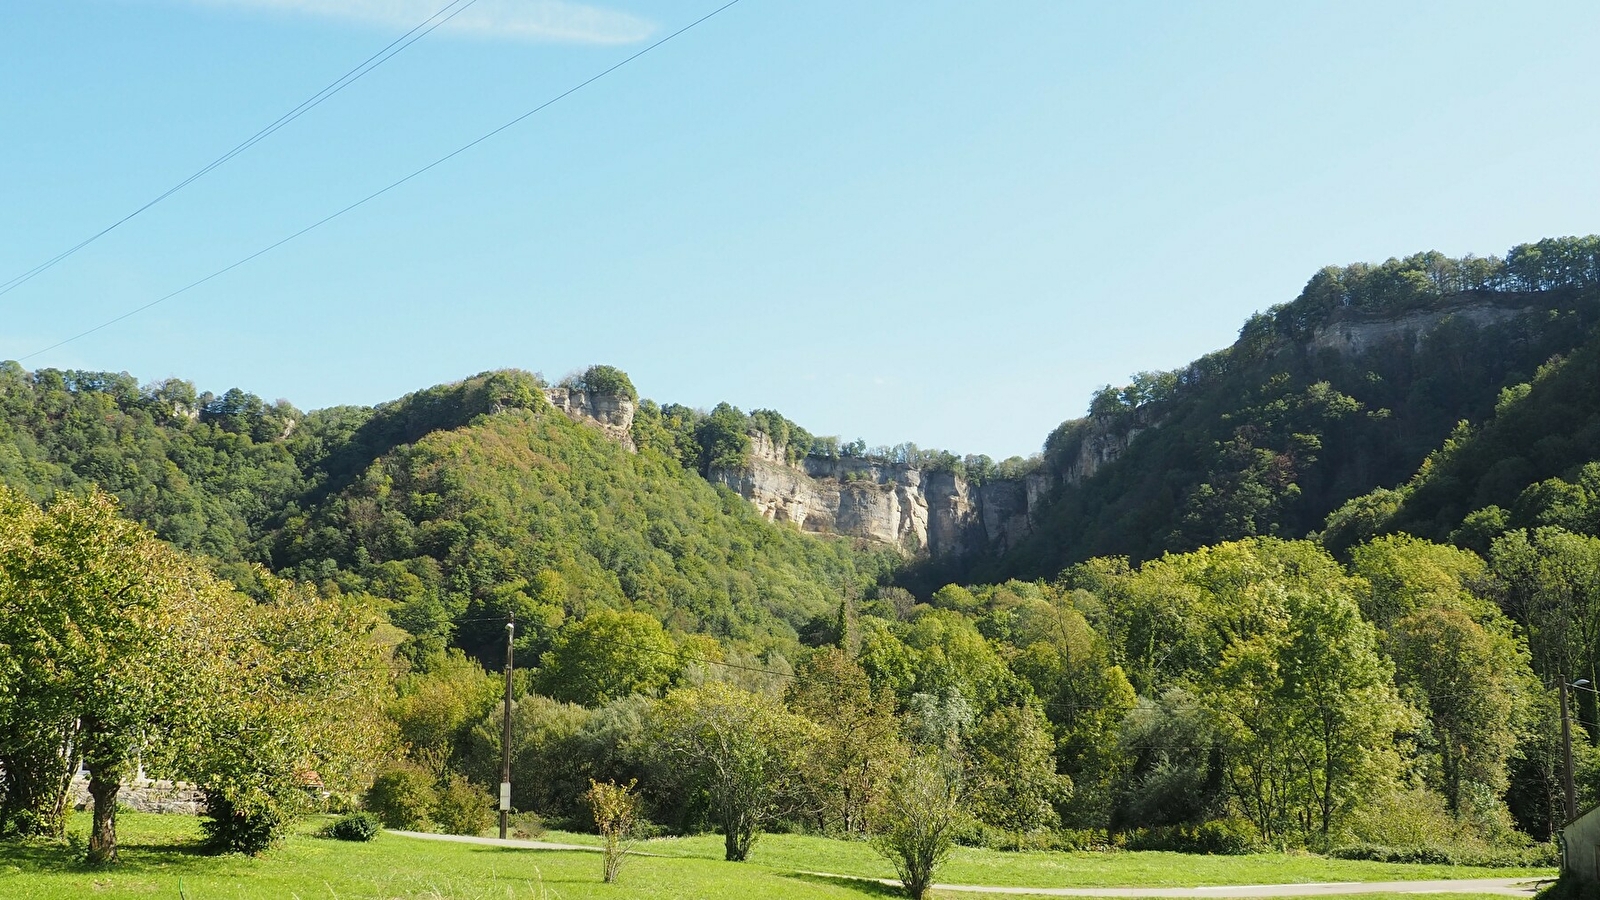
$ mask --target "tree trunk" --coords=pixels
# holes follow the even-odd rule
[[[96,765],[92,770],[89,785],[89,792],[93,801],[93,823],[87,851],[87,860],[90,864],[101,865],[114,864],[118,861],[116,827],[116,814],[117,796],[120,789],[121,771],[114,767]]]

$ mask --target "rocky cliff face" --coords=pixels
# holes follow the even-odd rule
[[[1028,532],[1030,503],[1036,505],[1047,488],[1047,477],[1038,475],[1019,480],[999,480],[975,487],[955,473],[924,471],[914,467],[865,459],[806,457],[795,463],[787,461],[784,447],[774,444],[766,434],[752,433],[751,463],[743,469],[716,469],[707,476],[713,483],[725,485],[747,499],[769,520],[792,523],[804,531],[855,536],[899,547],[909,553],[926,552],[934,556],[962,556],[989,549],[1004,550]]]
[[[1474,300],[1452,305],[1443,309],[1418,311],[1381,319],[1338,321],[1316,328],[1310,342],[1310,350],[1331,350],[1346,356],[1356,356],[1382,345],[1403,341],[1418,350],[1424,337],[1448,320],[1466,321],[1479,328],[1498,324],[1528,313],[1530,309],[1501,307],[1486,300]]]
[[[1001,479],[974,486],[958,475],[854,458],[829,459],[808,457],[792,464],[765,434],[752,434],[752,460],[747,468],[712,471],[708,477],[750,500],[769,520],[793,523],[804,531],[861,537],[942,558],[1009,550],[1032,531],[1035,516],[1056,489],[1089,480],[1122,455],[1140,434],[1161,424],[1162,410],[1145,406],[1111,418],[1088,418],[1073,425],[1082,439],[1049,469],[1018,479]],[[1354,319],[1328,324],[1314,331],[1308,348],[1356,356],[1397,341],[1415,346],[1448,321],[1466,321],[1481,329],[1507,321],[1529,311],[1472,299],[1442,309],[1418,311],[1381,319]]]
[[[1075,485],[1094,476],[1104,467],[1121,456],[1140,433],[1159,425],[1160,419],[1157,412],[1146,405],[1113,419],[1088,418],[1080,421],[1083,436],[1076,453],[1066,462],[1060,480],[1066,485]]]
[[[960,475],[867,459],[806,457],[794,462],[765,433],[753,432],[751,458],[746,468],[713,470],[706,475],[712,483],[725,485],[752,503],[770,521],[792,523],[803,531],[857,537],[936,557],[958,557],[1009,550],[1032,531],[1034,516],[1056,489],[1089,480],[1124,453],[1140,433],[1160,425],[1160,412],[1143,406],[1117,418],[1090,418],[1077,423],[1082,435],[1076,449],[1052,468],[1017,479],[998,479],[974,486]],[[1339,321],[1316,329],[1307,348],[1355,356],[1399,340],[1415,346],[1444,322],[1464,320],[1482,328],[1515,318],[1528,310],[1495,305],[1485,300],[1473,300],[1441,309],[1414,312],[1383,319]],[[615,395],[551,387],[545,392],[552,405],[574,420],[595,426],[630,450],[635,449],[631,434],[635,403]]]
[[[566,414],[570,419],[597,427],[609,438],[618,442],[631,452],[636,450],[631,432],[636,406],[632,401],[615,394],[575,390],[563,387],[546,388],[545,395],[552,406]]]

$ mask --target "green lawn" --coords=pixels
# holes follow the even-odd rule
[[[785,835],[768,835],[758,843],[749,863],[731,864],[721,860],[721,838],[710,836],[652,841],[640,848],[661,856],[631,859],[618,885],[602,885],[598,855],[579,852],[535,852],[437,842],[384,835],[370,844],[343,843],[314,837],[312,822],[263,858],[209,857],[193,853],[198,821],[187,817],[128,814],[121,818],[124,863],[112,870],[87,869],[76,863],[69,848],[52,845],[0,844],[0,897],[16,900],[76,900],[83,897],[206,900],[538,900],[644,898],[725,900],[817,900],[899,895],[873,884],[804,876],[807,871],[885,877],[893,872],[863,844]],[[1273,854],[1232,858],[1153,853],[1002,853],[962,849],[939,877],[943,882],[1035,886],[1095,886],[1205,884],[1475,877],[1522,874],[1528,870],[1493,870],[1375,864]],[[552,833],[549,839],[588,843],[593,837]],[[72,829],[84,833],[88,822],[80,815]]]
[[[1006,852],[960,847],[937,876],[941,883],[1041,887],[1186,886],[1507,877],[1554,874],[1555,869],[1491,868],[1396,864],[1331,859],[1309,854],[1255,854],[1247,856],[1210,856],[1160,852]],[[806,871],[893,878],[894,870],[865,843],[789,835],[765,835],[756,843],[749,862],[781,871]],[[718,834],[650,841],[640,847],[642,851],[674,857],[722,859],[722,839]],[[593,842],[593,836],[552,833],[547,839],[576,843]]]

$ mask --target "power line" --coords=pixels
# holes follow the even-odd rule
[[[794,672],[787,672],[694,656],[687,653],[591,635],[584,635],[584,640],[675,658],[683,662],[722,666],[726,668],[747,671],[762,675],[793,679],[799,681],[805,678],[819,682],[843,686],[844,682],[815,676],[802,676]],[[506,616],[494,617],[471,617],[452,621],[454,625],[500,623],[507,621]],[[536,622],[531,626],[545,635],[550,635],[548,627]]]
[[[447,5],[324,88],[216,159],[138,208],[68,249],[5,282],[0,284],[0,297],[26,283],[205,175],[266,138],[362,77],[474,4],[478,0],[453,0]]]
[[[356,209],[509,129],[552,105],[623,67],[737,4],[742,0],[730,1],[585,80],[434,161],[289,235],[255,252],[163,296],[44,348],[20,357],[17,361],[24,361],[87,336],[183,294],[274,250]]]

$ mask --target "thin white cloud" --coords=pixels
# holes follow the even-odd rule
[[[438,29],[485,37],[529,41],[604,44],[623,44],[641,41],[655,32],[654,24],[631,14],[563,0],[478,0]],[[205,6],[247,8],[340,19],[391,28],[410,29],[446,5],[449,0],[189,0]]]

